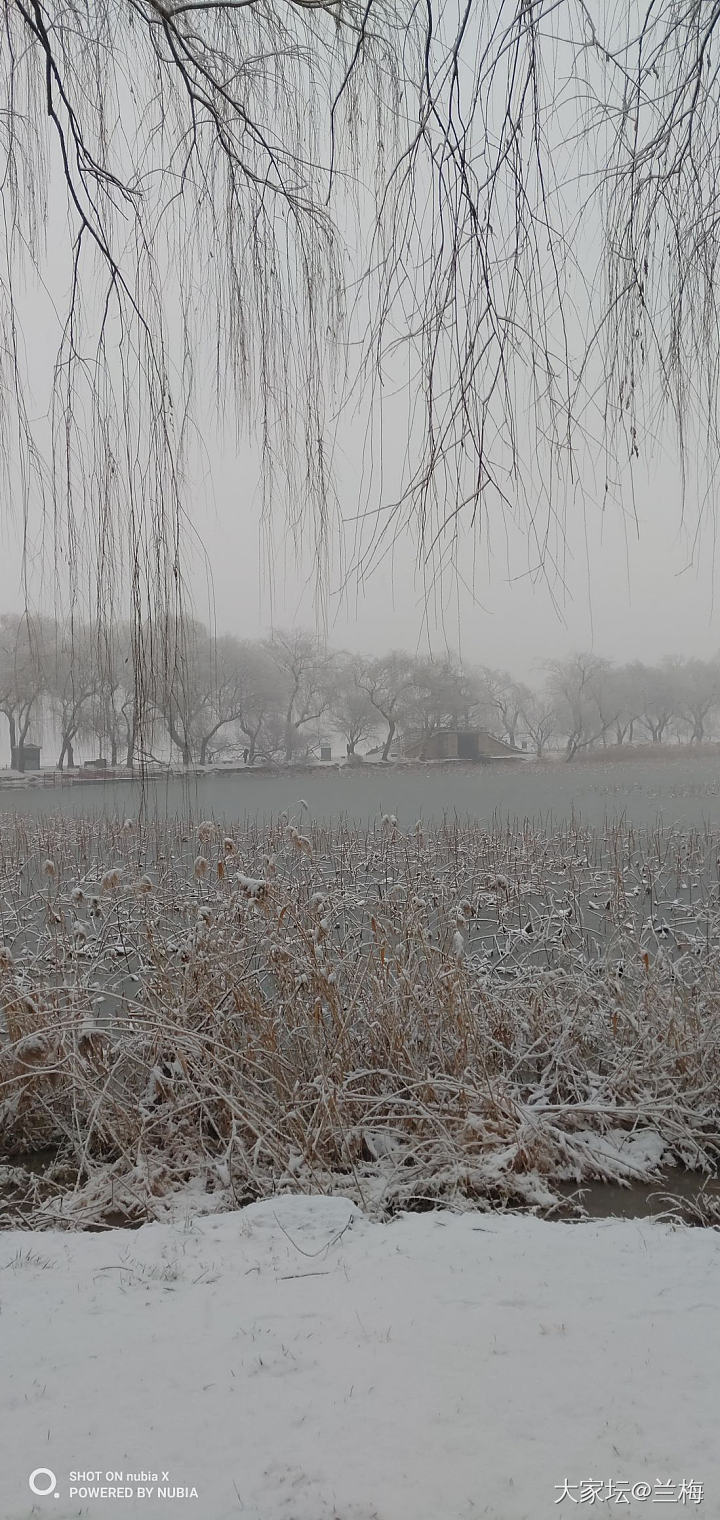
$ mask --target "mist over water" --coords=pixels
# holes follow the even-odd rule
[[[528,819],[547,826],[574,818],[595,827],[625,815],[630,823],[648,827],[657,821],[686,828],[720,827],[720,764],[715,758],[699,758],[689,765],[686,758],[667,758],[657,762],[647,760],[537,766],[524,763],[422,770],[370,767],[365,770],[341,771],[333,769],[273,775],[250,772],[120,783],[91,783],[49,788],[13,788],[0,794],[0,812],[77,816],[136,817],[142,809],[148,819],[180,816],[262,824],[286,813],[297,820],[306,801],[311,818],[319,822],[348,818],[367,825],[390,813],[404,830],[420,819],[432,824],[456,817],[492,823],[493,819]]]

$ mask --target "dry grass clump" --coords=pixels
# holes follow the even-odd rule
[[[180,1189],[193,1185],[237,1202],[283,1188],[342,1189],[370,1209],[389,1210],[463,1198],[494,1205],[551,1206],[554,1181],[652,1177],[664,1152],[697,1170],[713,1170],[719,1149],[720,1005],[717,838],[710,833],[587,831],[573,825],[541,832],[526,824],[413,829],[304,826],[302,836],[288,819],[245,830],[213,825],[93,823],[61,818],[30,823],[5,817],[0,826],[0,1131],[6,1160],[54,1146],[57,1168],[35,1183],[37,1201],[62,1194],[63,1217],[81,1222],[153,1216]]]

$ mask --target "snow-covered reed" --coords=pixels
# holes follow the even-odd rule
[[[188,1186],[236,1202],[284,1189],[340,1190],[377,1212],[457,1200],[552,1208],[558,1181],[646,1178],[666,1159],[710,1172],[720,1150],[720,978],[718,837],[710,831],[636,830],[621,822],[598,831],[570,825],[460,822],[405,831],[383,817],[366,829],[344,823],[327,828],[285,817],[254,827],[184,823],[12,818],[0,819],[0,1132],[9,1181],[19,1188],[17,1162],[49,1147],[56,1160],[33,1184],[38,1215],[88,1223],[109,1217],[150,1218]]]

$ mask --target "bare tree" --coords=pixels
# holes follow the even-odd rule
[[[720,708],[720,659],[709,660],[691,659],[680,662],[678,670],[679,684],[678,706],[689,727],[691,742],[703,742],[707,736],[707,727]]]
[[[566,737],[566,760],[572,760],[579,750],[591,747],[606,734],[611,719],[604,709],[603,686],[610,663],[591,653],[580,653],[567,660],[552,662],[548,668],[548,690],[556,710],[559,732]]]
[[[156,719],[155,735],[169,738],[187,764],[204,763],[217,743],[235,748],[242,742],[250,764],[259,755],[277,760],[296,753],[303,731],[327,717],[344,736],[351,755],[359,742],[385,729],[384,754],[387,759],[398,730],[407,736],[449,726],[490,726],[516,743],[519,735],[528,735],[538,756],[543,754],[552,738],[564,736],[568,756],[613,738],[618,745],[632,741],[639,725],[658,745],[671,737],[700,742],[711,734],[720,708],[720,659],[671,657],[652,667],[638,661],[621,666],[588,652],[549,665],[547,683],[534,689],[495,669],[466,670],[454,655],[419,660],[400,651],[373,658],[332,650],[306,630],[277,631],[270,641],[241,640],[230,634],[214,637],[203,623],[186,621],[183,625],[168,624],[156,645],[160,658],[153,662],[154,682],[150,691]],[[74,742],[80,737],[108,750],[113,764],[122,753],[131,765],[137,737],[131,626],[125,623],[94,624],[0,614],[0,712],[6,715],[13,749],[21,746],[44,699],[58,726],[62,763],[74,761]]]
[[[495,714],[495,721],[490,724],[499,735],[511,745],[516,746],[518,727],[522,719],[524,707],[527,703],[528,688],[515,680],[507,671],[498,671],[483,666],[481,676],[484,688],[485,706]]]
[[[483,685],[477,674],[464,668],[454,655],[448,654],[443,657],[418,661],[415,673],[415,691],[410,721],[426,734],[444,726],[470,727],[476,718],[483,694]]]
[[[285,761],[289,763],[296,749],[300,731],[323,716],[330,706],[332,690],[332,658],[324,649],[319,639],[313,634],[303,630],[282,631],[275,630],[267,647],[284,682]]]
[[[67,0],[3,0],[0,57],[0,162],[6,211],[0,281],[1,379],[18,415],[4,430],[4,461],[27,514],[51,490],[56,507],[57,545],[76,600],[87,582],[95,585],[95,610],[109,614],[123,588],[133,610],[135,665],[149,662],[148,626],[183,625],[183,468],[194,419],[196,368],[214,355],[218,407],[232,398],[238,417],[252,422],[262,452],[268,501],[276,475],[299,486],[294,497],[316,509],[314,523],[320,542],[329,492],[324,404],[342,321],[341,256],[327,192],[337,175],[351,167],[379,86],[379,70],[393,74],[390,42],[397,24],[369,25],[361,7],[253,0],[163,4],[158,0],[100,0],[91,6]],[[48,393],[50,439],[31,422],[27,399],[37,375],[27,371],[20,334],[25,316],[20,276],[26,273],[60,310],[53,373],[39,377]],[[49,219],[53,229],[49,254],[44,239]]]
[[[541,759],[558,731],[559,721],[557,709],[551,695],[542,691],[535,693],[526,686],[520,688],[522,693],[521,718],[522,725],[530,739],[537,758]]]
[[[66,764],[71,769],[75,764],[74,746],[79,735],[87,728],[91,705],[97,697],[100,685],[96,631],[89,626],[71,619],[67,624],[59,624],[49,631],[43,649],[44,687],[48,694],[60,737],[60,747],[57,768],[62,770]]]
[[[24,771],[23,749],[43,688],[44,677],[41,652],[45,634],[45,624],[26,616],[3,614],[0,618],[0,710],[7,719],[11,752],[15,754],[19,768]]]
[[[634,662],[632,669],[639,696],[639,721],[649,734],[654,745],[663,742],[674,718],[679,715],[681,702],[680,695],[680,680],[678,670],[674,662],[665,660],[661,666],[649,666]]]
[[[401,652],[392,652],[386,656],[369,661],[357,673],[357,685],[366,695],[373,708],[388,727],[382,751],[382,761],[388,760],[398,726],[412,714],[413,700],[417,686],[417,663],[409,656]]]
[[[166,629],[165,637],[166,659],[162,668],[153,672],[153,698],[157,717],[161,719],[171,743],[178,750],[184,767],[190,767],[196,757],[198,729],[204,728],[211,698],[210,688],[211,660],[209,635],[201,625],[184,621]]]
[[[662,0],[661,4],[590,7],[581,0],[481,0],[456,7],[365,0],[3,0],[0,69],[4,252],[0,270],[3,390],[12,403],[3,434],[5,464],[29,511],[32,497],[53,493],[64,560],[76,582],[89,561],[101,610],[111,608],[121,560],[135,625],[177,614],[183,587],[183,456],[192,429],[199,358],[214,352],[217,395],[255,425],[264,458],[267,501],[276,482],[293,481],[291,523],[297,532],[309,508],[321,546],[332,499],[326,402],[344,378],[348,336],[364,335],[362,380],[408,367],[421,408],[409,415],[407,475],[380,532],[412,520],[431,555],[452,541],[459,517],[486,519],[539,484],[526,521],[541,562],[552,558],[553,527],[562,525],[563,467],[577,469],[583,435],[600,427],[619,470],[648,444],[664,406],[683,448],[689,426],[709,441],[709,471],[717,458],[719,333],[717,279],[720,227],[715,208],[720,154],[720,81],[714,51],[720,31],[718,0]],[[34,424],[22,341],[22,274],[53,287],[52,260],[68,289],[51,383],[51,439]],[[132,658],[147,662],[150,643],[136,636]],[[49,217],[59,234],[44,242]]]
[[[612,715],[612,725],[617,745],[633,742],[635,729],[642,706],[642,690],[638,681],[637,668],[631,665],[625,665],[620,667],[611,667],[605,672],[603,683],[605,707]]]
[[[358,682],[364,666],[360,657],[348,654],[340,654],[335,658],[329,714],[335,727],[345,740],[348,756],[355,756],[358,743],[370,740],[377,731],[379,716],[366,691]]]
[[[133,768],[137,733],[136,692],[132,654],[133,630],[127,623],[102,624],[98,631],[98,658],[96,690],[86,709],[84,728],[88,736],[95,740],[102,755],[109,748],[110,765],[117,766],[120,762],[120,754],[127,768]]]
[[[236,641],[234,652],[236,691],[237,727],[244,740],[248,765],[254,764],[258,752],[264,751],[273,756],[277,753],[279,735],[272,730],[278,727],[285,696],[285,686],[282,674],[267,648],[257,643]]]
[[[157,685],[157,706],[171,741],[179,751],[184,766],[207,763],[211,745],[221,731],[239,720],[243,707],[244,688],[240,644],[231,634],[214,639],[201,623],[186,623],[173,631],[172,659],[168,661],[163,678]]]

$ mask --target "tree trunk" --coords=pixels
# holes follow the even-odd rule
[[[26,722],[23,728],[22,723],[18,731],[14,713],[8,713],[8,717],[10,736],[11,751],[16,751],[17,767],[22,774],[25,770],[24,749],[24,741],[27,733],[28,723]]]
[[[288,765],[291,762],[294,748],[294,730],[292,722],[292,710],[290,710],[286,716],[285,727],[285,761]]]
[[[389,757],[391,746],[396,730],[396,724],[393,718],[388,721],[388,734],[385,741],[382,754],[382,760],[386,761]]]
[[[118,761],[118,747],[117,738],[113,735],[111,738],[111,765],[116,768]]]
[[[126,752],[126,765],[129,770],[133,768],[137,731],[137,726],[135,717],[134,716],[132,722],[129,728]]]

